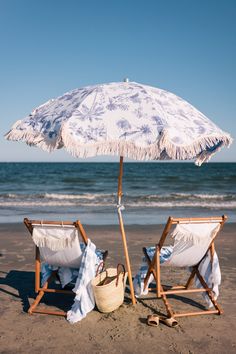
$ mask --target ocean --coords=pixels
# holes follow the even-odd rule
[[[24,217],[43,220],[73,220],[80,219],[83,224],[117,224],[116,201],[117,181],[119,169],[119,163],[77,163],[0,163],[0,223],[9,222],[22,222]],[[198,167],[191,163],[124,163],[123,192],[124,192],[123,201],[125,208],[123,215],[126,224],[150,224],[165,223],[168,216],[201,216],[228,215],[230,222],[236,222],[236,163],[208,163]]]

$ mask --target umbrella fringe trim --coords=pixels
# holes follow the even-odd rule
[[[137,160],[155,160],[164,159],[183,160],[196,158],[196,164],[201,165],[204,161],[208,161],[215,152],[219,150],[224,146],[229,147],[232,142],[232,139],[229,134],[222,132],[222,135],[216,134],[202,138],[190,145],[182,147],[174,145],[169,138],[168,131],[164,131],[159,141],[149,147],[139,147],[131,142],[119,142],[115,141],[95,143],[88,146],[80,145],[75,141],[73,140],[73,136],[65,129],[62,130],[62,141],[67,151],[75,157],[83,158],[100,155],[118,155]],[[211,151],[205,150],[208,148],[212,148],[216,146],[215,150]]]
[[[7,133],[3,136],[8,140],[17,141],[22,140],[20,141],[26,142],[27,145],[32,146],[36,146],[42,148],[42,150],[49,152],[51,152],[56,149],[60,147],[60,143],[61,139],[54,140],[52,141],[46,138],[44,135],[40,133],[36,133],[36,132],[30,129],[28,131],[18,130],[13,126],[13,128]],[[19,120],[15,125],[20,122]]]
[[[214,134],[207,136],[201,138],[191,144],[183,146],[179,146],[172,143],[170,139],[167,131],[163,133],[163,134],[160,140],[159,145],[160,149],[163,151],[165,150],[168,156],[172,159],[183,160],[196,158],[195,164],[200,166],[204,162],[208,161],[212,156],[223,147],[229,147],[233,140],[229,134],[222,132],[222,134]],[[207,151],[207,148],[215,148],[213,151]]]
[[[148,147],[140,147],[131,142],[109,141],[111,142],[98,142],[93,144],[87,145],[78,144],[64,126],[58,134],[60,138],[52,140],[47,139],[42,133],[36,133],[32,130],[26,131],[17,130],[16,126],[21,122],[17,121],[13,127],[5,136],[6,139],[15,141],[20,140],[24,141],[31,146],[37,146],[48,152],[52,152],[54,150],[64,146],[69,153],[75,157],[82,158],[90,157],[100,155],[118,155],[137,160],[166,160],[170,159],[177,160],[184,160],[197,158],[195,164],[200,165],[204,162],[209,160],[212,156],[224,146],[229,147],[233,140],[229,134],[222,132],[222,134],[213,134],[209,136],[203,137],[191,144],[186,146],[178,146],[174,144],[169,137],[168,131],[163,131],[160,140]],[[215,149],[212,151],[207,151],[206,148],[214,148],[215,145]]]

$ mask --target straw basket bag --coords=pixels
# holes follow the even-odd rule
[[[119,308],[122,304],[124,300],[124,291],[128,273],[125,270],[124,265],[118,264],[117,268],[109,268],[96,276],[92,281],[92,286],[96,304],[99,311],[104,313],[108,313],[113,311]]]

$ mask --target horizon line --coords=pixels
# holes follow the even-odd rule
[[[108,163],[106,164],[113,163],[119,163],[119,161],[0,161],[0,163]],[[194,161],[178,160],[149,160],[145,161],[140,160],[136,161],[123,161],[127,164],[128,163],[189,163],[194,164]],[[236,161],[211,161],[207,162],[202,163],[204,164],[225,163],[236,163]]]

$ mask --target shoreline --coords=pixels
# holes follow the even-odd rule
[[[124,225],[126,229],[142,228],[153,228],[158,227],[156,228],[164,227],[166,223],[165,221],[165,223],[147,224],[139,224],[137,223]],[[119,224],[90,224],[82,223],[84,227],[87,227],[92,229],[101,228],[119,228]],[[16,226],[17,228],[22,226],[25,228],[23,221],[22,222],[11,222],[13,223],[8,222],[0,223],[0,230],[1,232],[1,228],[13,227]],[[224,228],[228,225],[235,225],[236,227],[236,222],[227,220],[224,226]],[[59,222],[60,224],[60,220],[55,220],[54,218],[54,220]],[[66,221],[70,221],[74,222],[72,220],[68,220]],[[77,219],[80,220],[81,222],[81,219]]]

